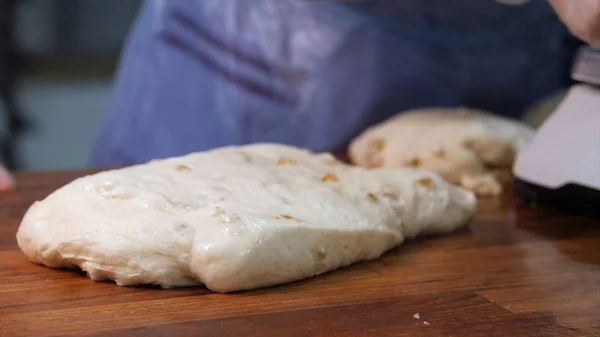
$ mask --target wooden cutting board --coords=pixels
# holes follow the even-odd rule
[[[308,280],[262,290],[231,294],[214,294],[201,287],[167,290],[150,287],[123,288],[107,282],[92,282],[80,272],[55,270],[29,263],[18,249],[15,236],[22,215],[34,200],[42,198],[61,185],[85,173],[78,171],[18,174],[18,191],[0,193],[0,336],[43,336],[58,335],[81,336],[261,336],[600,336],[600,220],[565,214],[553,210],[520,205],[510,193],[503,198],[482,200],[479,213],[469,227],[450,236],[421,238],[407,243],[376,261],[358,264]]]

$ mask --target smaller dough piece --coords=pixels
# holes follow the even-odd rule
[[[496,196],[501,194],[506,174],[511,168],[517,153],[529,143],[534,135],[534,130],[521,122],[493,115],[488,112],[461,107],[459,108],[430,108],[407,111],[369,128],[351,142],[348,155],[355,165],[373,168],[378,167],[412,167],[430,170],[440,175],[449,182],[459,185],[474,192],[479,196]]]

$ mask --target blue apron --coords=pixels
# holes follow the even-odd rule
[[[563,47],[567,33],[545,0],[533,0],[521,6],[507,6],[492,0],[409,0],[369,1],[352,4],[298,0],[147,0],[140,12],[124,50],[108,112],[93,151],[91,162],[93,166],[127,165],[228,145],[258,142],[277,142],[322,151],[341,149],[362,130],[403,110],[435,106],[466,106],[485,109],[510,117],[518,117],[533,102],[563,87],[569,56]]]

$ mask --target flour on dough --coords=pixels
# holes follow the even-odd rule
[[[473,191],[480,196],[494,196],[502,193],[502,176],[509,172],[517,153],[530,142],[534,135],[534,130],[523,123],[490,114],[482,111],[463,108],[431,108],[407,111],[368,129],[352,141],[348,151],[351,161],[357,165],[369,167],[413,167],[431,170],[451,182]]]
[[[378,258],[384,252],[421,233],[448,233],[465,224],[476,210],[476,199],[473,193],[450,184],[428,171],[409,169],[368,169],[343,164],[328,154],[318,154],[285,145],[258,144],[238,147],[227,147],[100,173],[76,179],[30,207],[23,219],[17,234],[18,246],[32,262],[55,268],[79,267],[95,280],[113,280],[120,285],[153,284],[168,288],[203,284],[216,293],[260,288],[307,278],[360,261]]]

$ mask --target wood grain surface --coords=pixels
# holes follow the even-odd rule
[[[548,209],[520,204],[510,192],[502,198],[481,200],[479,213],[466,229],[449,236],[421,238],[407,243],[372,262],[358,264],[307,280],[261,290],[230,294],[214,294],[201,287],[167,290],[150,287],[120,287],[112,283],[91,281],[79,272],[51,269],[28,262],[18,249],[15,236],[21,217],[33,201],[43,197],[86,171],[17,174],[19,189],[0,195],[0,336],[171,336],[394,336],[600,336],[600,220],[565,214]]]

